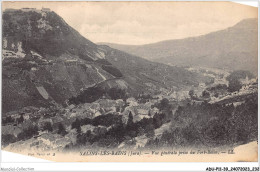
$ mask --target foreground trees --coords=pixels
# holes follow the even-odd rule
[[[160,139],[155,139],[151,140],[147,143],[146,147],[155,147],[159,148],[164,147],[192,146],[198,146],[202,145],[216,147],[214,146],[227,145],[232,145],[237,143],[242,144],[257,139],[258,125],[257,126],[258,111],[257,94],[246,98],[245,103],[240,104],[236,107],[232,104],[210,104],[205,102],[201,104],[196,104],[190,105],[183,107],[178,108],[175,115],[171,122],[171,126],[169,131],[165,131]]]

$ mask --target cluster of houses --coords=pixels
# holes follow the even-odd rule
[[[6,58],[24,58],[25,56],[25,54],[22,48],[22,42],[13,42],[15,41],[11,42],[9,41],[5,38],[3,38],[3,59]]]
[[[29,150],[33,152],[35,151],[38,152],[39,150],[42,151],[54,151],[52,150],[62,151],[66,145],[71,143],[71,139],[68,137],[64,137],[60,136],[62,135],[49,133],[45,133],[40,136],[36,138],[33,137],[27,140],[23,140],[10,144],[6,147],[5,146],[5,150],[8,150],[17,152],[21,152],[25,150]]]
[[[59,112],[58,114],[46,116],[46,114],[49,114],[46,109],[42,108],[34,111],[38,114],[38,119],[34,123],[34,125],[37,125],[39,130],[39,134],[32,138],[24,141],[20,141],[10,144],[6,149],[11,148],[15,149],[15,145],[19,144],[17,147],[21,148],[20,144],[25,146],[27,150],[28,149],[35,149],[40,148],[44,150],[54,149],[57,150],[63,150],[66,145],[71,144],[75,144],[77,137],[77,133],[76,129],[72,129],[71,126],[72,122],[74,122],[76,118],[80,119],[89,118],[94,118],[101,115],[107,114],[122,115],[123,123],[127,123],[130,112],[133,116],[133,121],[135,122],[139,121],[144,118],[151,118],[157,113],[159,113],[159,108],[153,107],[154,103],[161,100],[156,99],[152,99],[144,103],[137,102],[139,101],[132,97],[125,100],[120,99],[116,100],[104,99],[100,99],[92,103],[88,103],[77,105],[70,105]],[[16,136],[23,131],[24,126],[26,127],[27,123],[33,123],[31,119],[36,114],[28,113],[23,113],[24,122],[16,126],[5,126],[5,131],[9,130],[11,133],[16,133]],[[110,128],[104,126],[83,125],[80,132],[85,133],[90,130],[94,134],[105,132]],[[63,136],[54,132],[49,131],[43,129],[46,123],[50,123],[53,128],[53,131],[57,131],[60,123],[63,125],[67,133],[67,134]],[[12,118],[18,119],[22,116],[18,113],[11,114]]]

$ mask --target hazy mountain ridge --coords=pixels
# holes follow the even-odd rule
[[[173,40],[169,40],[151,44],[141,45],[125,45],[105,43],[101,43],[120,50],[139,56],[143,57],[147,59],[164,63],[183,66],[198,66],[205,67],[228,68],[235,70],[241,69],[245,70],[249,70],[255,73],[257,72],[257,49],[258,45],[257,40],[257,35],[258,25],[257,19],[245,19],[238,23],[232,27],[223,30],[210,33],[205,35],[183,39]]]

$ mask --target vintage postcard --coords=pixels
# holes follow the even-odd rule
[[[57,162],[242,162],[258,162],[258,8],[231,2],[89,2],[2,2],[2,97],[1,150]]]

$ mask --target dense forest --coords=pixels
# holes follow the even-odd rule
[[[257,122],[258,118],[258,112],[257,93],[251,97],[246,99],[244,103],[235,107],[233,103],[229,104],[210,104],[205,102],[199,105],[197,104],[189,104],[184,107],[179,106],[171,122],[171,131],[165,131],[160,139],[156,138],[149,141],[146,146],[150,148],[154,148],[155,147],[159,148],[164,147],[177,147],[182,146],[184,147],[197,145],[213,147],[223,145],[233,145],[237,143],[246,143],[252,140],[257,138],[258,132]]]

